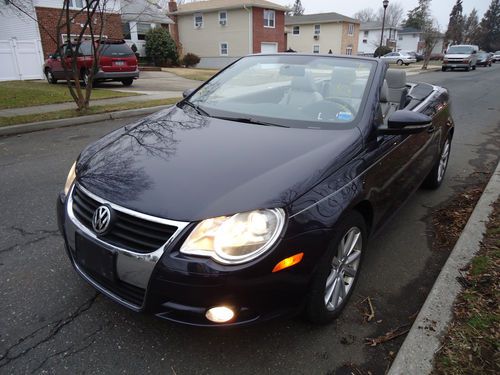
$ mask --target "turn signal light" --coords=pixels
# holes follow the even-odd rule
[[[290,257],[284,259],[277,264],[274,268],[272,272],[278,272],[284,269],[288,268],[297,264],[302,260],[304,253],[301,252]]]

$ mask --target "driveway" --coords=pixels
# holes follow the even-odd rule
[[[0,373],[68,373],[239,374],[352,374],[354,366],[382,375],[404,336],[375,347],[366,346],[364,338],[380,336],[392,329],[410,324],[413,316],[419,309],[447,256],[446,252],[433,250],[430,217],[437,208],[444,207],[456,192],[473,184],[471,173],[487,173],[499,158],[500,102],[492,94],[500,84],[500,63],[493,67],[472,72],[436,72],[417,76],[412,79],[440,84],[450,88],[453,101],[452,109],[457,126],[448,173],[441,190],[435,191],[418,191],[370,244],[360,281],[351,302],[337,321],[326,327],[312,326],[297,318],[270,322],[251,328],[225,330],[184,327],[159,320],[151,316],[135,314],[97,293],[76,275],[66,257],[55,219],[55,199],[63,184],[70,165],[85,145],[112,130],[135,119],[121,120],[0,138],[0,323]],[[368,323],[363,320],[362,306],[366,297],[371,297],[376,318]]]
[[[134,81],[133,85],[129,87],[125,87],[119,82],[108,82],[100,83],[98,87],[103,88],[110,88],[121,91],[129,91],[150,94],[155,94],[167,92],[175,92],[182,93],[185,89],[196,88],[204,82],[184,78],[168,72],[160,72],[140,71],[140,78]]]

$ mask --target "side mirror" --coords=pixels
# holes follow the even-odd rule
[[[183,94],[183,98],[185,98],[191,95],[196,89],[187,89],[183,92],[182,96]]]
[[[379,135],[401,135],[416,134],[428,129],[432,122],[432,117],[416,112],[407,110],[398,110],[389,116],[387,127],[382,126],[377,129]]]

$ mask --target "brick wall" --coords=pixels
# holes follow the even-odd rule
[[[57,42],[53,39],[57,39],[61,40],[61,36],[57,35],[57,26],[59,18],[62,9],[35,7],[36,13],[40,26],[39,26],[44,57],[54,52],[57,48]],[[108,38],[119,39],[123,38],[121,15],[108,13],[105,16],[103,35],[107,36]],[[75,22],[71,24],[70,30],[72,34],[80,34],[82,27],[79,25],[85,22],[86,17],[82,14],[75,17]],[[100,32],[100,28],[101,24],[99,20],[94,25],[94,33],[98,35]],[[66,34],[66,25],[61,29],[63,34]],[[72,15],[76,13],[75,11],[69,11]]]
[[[286,48],[285,25],[284,27],[285,16],[283,11],[275,10],[275,28],[264,28],[264,8],[252,7],[253,15],[252,13],[253,23],[253,53],[261,53],[261,42],[271,42],[278,43],[278,52],[284,52]]]
[[[348,46],[352,46],[352,55],[356,55],[358,52],[359,35],[360,29],[360,24],[354,24],[354,32],[352,36],[348,35],[349,23],[343,21],[342,26],[342,35],[341,50],[341,54],[346,54],[346,50]]]

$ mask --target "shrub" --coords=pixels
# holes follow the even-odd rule
[[[186,67],[191,67],[197,65],[200,61],[200,57],[193,53],[188,53],[183,57],[182,64]]]
[[[166,29],[162,27],[157,27],[152,29],[147,33],[145,38],[146,42],[145,47],[147,57],[153,62],[155,66],[161,66],[164,62],[168,60],[173,62],[177,62],[178,58],[176,45],[175,43]]]
[[[385,46],[381,46],[377,48],[374,53],[374,57],[377,57],[382,56],[393,51],[392,50],[390,47]]]

